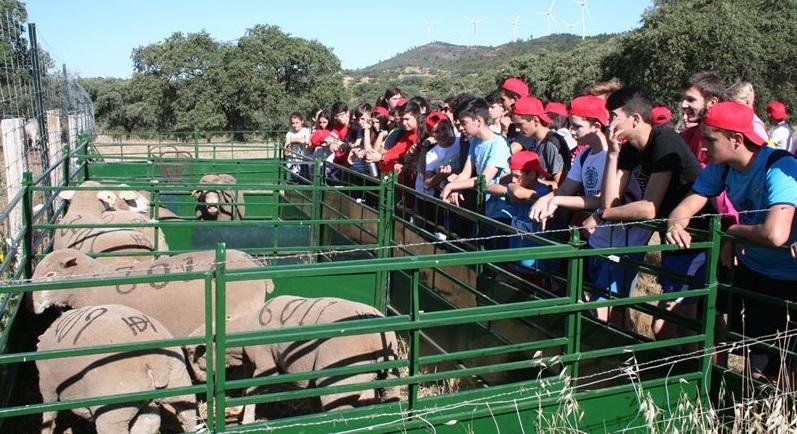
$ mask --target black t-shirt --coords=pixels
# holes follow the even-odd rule
[[[672,172],[669,185],[657,212],[656,218],[667,218],[672,211],[691,191],[692,185],[700,173],[701,168],[696,158],[682,137],[669,126],[657,126],[652,129],[648,142],[640,152],[628,144],[621,149],[618,167],[625,170],[631,170],[640,182],[643,195],[646,189],[648,180],[652,174],[662,172]],[[705,223],[697,226],[706,228]],[[710,208],[704,212],[712,212]]]

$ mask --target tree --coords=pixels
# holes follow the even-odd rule
[[[797,60],[797,48],[791,39],[797,30],[797,9],[792,2],[741,0],[730,2],[718,0],[690,0],[686,1],[658,1],[645,14],[642,27],[624,36],[621,41],[621,48],[604,59],[603,67],[628,83],[636,84],[646,91],[653,100],[670,102],[678,100],[681,83],[692,74],[700,70],[714,70],[729,84],[740,79],[752,82],[756,88],[759,113],[770,98],[777,97],[796,103],[796,96],[793,66]]]

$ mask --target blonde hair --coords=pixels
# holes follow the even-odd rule
[[[753,86],[750,82],[744,81],[737,81],[727,89],[728,96],[729,100],[741,103],[749,106],[753,106],[754,92]]]
[[[584,88],[584,94],[586,95],[597,96],[608,100],[609,95],[616,91],[620,89],[625,86],[620,79],[614,78],[612,80],[595,83],[589,85]]]

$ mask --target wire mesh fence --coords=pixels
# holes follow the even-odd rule
[[[22,192],[23,172],[30,172],[34,179],[41,178],[43,185],[61,185],[64,181],[64,171],[50,169],[68,152],[75,151],[79,134],[95,135],[94,108],[89,93],[79,84],[77,75],[69,73],[65,65],[57,66],[52,55],[40,46],[35,24],[27,22],[27,15],[23,4],[16,2],[0,2],[0,116],[0,135],[3,152],[3,163],[0,167],[0,209]],[[22,216],[18,209],[8,215],[0,224],[0,234],[6,242],[0,243],[0,254],[17,250],[12,241],[17,239],[22,227]],[[43,208],[48,218],[53,218],[54,210],[59,205],[57,200],[51,200],[49,191],[33,197],[33,203]]]

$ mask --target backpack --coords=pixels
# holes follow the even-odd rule
[[[570,153],[570,149],[565,138],[555,131],[551,130],[544,140],[548,141],[549,140],[555,143],[557,147],[557,149],[563,160],[562,180],[565,179],[571,167],[572,159]]]

